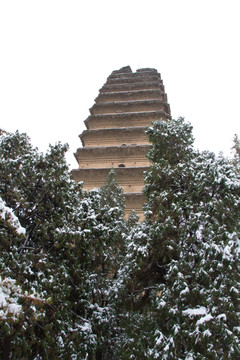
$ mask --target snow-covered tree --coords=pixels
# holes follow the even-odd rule
[[[135,230],[129,248],[129,255],[133,264],[135,255],[136,263],[129,274],[135,281],[129,281],[128,286],[133,285],[130,294],[135,295],[135,307],[139,300],[146,317],[149,319],[147,330],[142,334],[133,336],[133,341],[144,345],[142,358],[177,359],[236,359],[240,357],[239,342],[239,317],[240,313],[239,302],[240,281],[239,274],[240,266],[239,262],[240,208],[240,181],[239,174],[231,162],[221,156],[217,157],[209,152],[200,153],[194,150],[191,126],[182,120],[158,121],[147,131],[153,144],[149,157],[152,163],[150,171],[146,176],[145,194],[147,198],[145,208],[146,214],[145,231],[141,232]],[[140,321],[140,315],[136,318]]]
[[[111,170],[108,176],[105,185],[98,189],[90,191],[81,202],[82,212],[83,216],[81,222],[81,233],[87,245],[85,256],[89,263],[86,275],[86,286],[85,311],[86,309],[85,317],[91,325],[91,330],[94,337],[95,343],[89,343],[86,354],[90,358],[100,360],[109,360],[115,357],[117,350],[117,339],[120,335],[119,323],[117,314],[118,310],[115,305],[118,294],[118,270],[120,265],[124,258],[127,226],[124,217],[124,198],[123,191],[117,186],[115,172]]]
[[[115,351],[114,346],[115,339],[119,331],[117,318],[115,314],[114,301],[117,292],[116,281],[118,268],[123,257],[126,227],[124,216],[124,197],[116,182],[114,172],[110,173],[105,186],[98,190],[94,190],[89,193],[83,192],[80,185],[71,180],[64,156],[68,146],[58,144],[50,147],[45,155],[32,148],[29,138],[25,134],[1,132],[0,141],[0,241],[1,253],[0,266],[1,284],[0,321],[2,325],[0,355],[5,359],[15,358],[62,359],[111,358]]]
[[[232,148],[234,151],[234,162],[240,169],[240,141],[239,137],[235,134],[233,142],[234,142],[234,144]]]
[[[0,215],[0,243],[1,251],[0,270],[2,279],[10,279],[21,296],[12,296],[8,299],[13,299],[20,310],[14,322],[6,319],[2,329],[0,354],[6,359],[10,358],[10,353],[13,358],[61,358],[64,353],[71,355],[74,351],[70,340],[75,337],[70,328],[76,317],[71,308],[71,298],[76,286],[81,286],[81,277],[77,278],[72,255],[74,243],[78,234],[75,230],[78,219],[78,209],[82,194],[80,186],[71,180],[64,157],[67,147],[59,144],[51,147],[45,156],[32,147],[29,139],[25,134],[1,132],[0,141],[0,194],[1,198]],[[84,268],[84,262],[80,265]]]
[[[137,215],[133,212],[127,222],[124,218],[124,199],[122,191],[117,185],[115,174],[111,171],[104,186],[85,193],[80,185],[72,181],[64,157],[67,146],[58,144],[50,147],[45,155],[32,148],[29,138],[25,134],[0,132],[0,321],[1,329],[0,356],[5,360],[10,358],[103,360],[122,359],[183,359],[240,359],[239,345],[240,317],[239,301],[240,281],[239,275],[240,231],[240,174],[236,156],[233,161],[209,152],[199,152],[193,149],[192,127],[182,119],[155,122],[148,132],[152,147],[149,156],[151,167],[146,175],[145,196],[145,222],[139,223]]]
[[[239,259],[240,246],[239,242],[240,228],[239,218],[240,212],[240,177],[236,166],[229,160],[209,152],[199,152],[194,150],[193,145],[192,127],[181,119],[176,120],[158,121],[147,131],[153,145],[149,155],[151,166],[150,170],[146,175],[145,193],[146,197],[145,212],[146,220],[130,229],[127,241],[127,255],[119,270],[119,296],[124,293],[119,314],[122,336],[119,341],[118,359],[217,359],[239,359],[239,291],[240,283],[239,272],[240,268]]]

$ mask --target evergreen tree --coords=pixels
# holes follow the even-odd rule
[[[82,203],[85,215],[82,219],[81,231],[88,245],[86,252],[86,256],[89,262],[89,266],[86,276],[86,312],[85,316],[91,325],[92,334],[94,334],[95,343],[89,343],[86,355],[91,359],[102,360],[109,360],[115,357],[117,349],[117,339],[120,335],[119,323],[117,314],[116,299],[118,295],[118,270],[120,265],[123,260],[126,249],[125,247],[126,237],[126,222],[124,218],[124,200],[123,191],[117,186],[115,172],[112,170],[107,177],[105,185],[99,189],[91,190]]]
[[[50,147],[46,155],[38,153],[37,149],[33,149],[27,136],[19,133],[11,134],[2,131],[0,141],[0,185],[1,205],[0,238],[1,253],[0,270],[2,278],[5,284],[10,281],[18,295],[14,297],[18,310],[18,316],[12,322],[10,317],[3,314],[1,318],[1,345],[0,353],[4,359],[13,358],[69,358],[75,351],[74,346],[79,348],[77,341],[73,342],[75,334],[72,325],[76,323],[76,316],[72,309],[72,299],[76,286],[81,287],[82,279],[77,273],[79,265],[84,269],[84,259],[80,255],[74,264],[73,246],[79,236],[77,230],[78,212],[81,195],[81,188],[71,180],[64,157],[67,147],[59,144]],[[83,311],[83,307],[80,303],[77,310],[80,317]],[[0,306],[8,305],[5,300]],[[78,336],[81,340],[81,330]],[[84,244],[81,244],[83,253]],[[82,264],[78,265],[81,258]]]
[[[0,313],[1,335],[0,357],[4,359],[17,359],[21,358],[36,359],[111,359],[116,351],[114,344],[120,331],[114,303],[117,293],[116,281],[118,268],[123,257],[126,228],[124,217],[124,197],[117,185],[114,172],[110,172],[105,186],[98,190],[94,190],[88,193],[82,192],[81,186],[72,181],[64,158],[67,146],[59,144],[51,146],[45,155],[32,148],[28,135],[17,133],[13,134],[2,132],[0,139],[0,245],[1,249],[0,272]]]
[[[233,142],[234,142],[234,144],[232,148],[234,151],[234,164],[236,164],[239,168],[240,166],[240,141],[239,137],[235,134]]]
[[[146,179],[145,193],[147,200],[145,207],[146,221],[134,229],[129,242],[128,253],[129,262],[125,266],[126,271],[125,284],[129,299],[126,304],[130,309],[128,317],[132,319],[131,328],[125,325],[129,335],[122,356],[122,360],[128,351],[132,358],[151,359],[240,359],[239,346],[239,290],[240,283],[239,272],[240,268],[239,259],[240,208],[239,204],[240,186],[239,174],[231,162],[221,156],[217,157],[209,152],[200,153],[193,149],[192,127],[181,119],[176,120],[158,121],[147,131],[153,144],[149,157],[152,164]]]
[[[137,215],[133,212],[126,223],[124,216],[124,199],[122,191],[117,185],[115,173],[111,171],[104,186],[89,192],[82,191],[81,185],[72,181],[64,157],[68,146],[59,144],[50,147],[45,155],[32,148],[29,138],[25,134],[0,132],[0,314],[1,336],[0,356],[4,359],[87,359],[91,360],[134,359],[197,359],[240,359],[239,341],[240,317],[239,301],[240,205],[240,174],[236,154],[234,161],[206,152],[199,152],[193,149],[192,127],[181,119],[155,122],[148,132],[152,147],[149,153],[151,167],[146,176],[145,194],[147,200],[145,206],[145,221],[139,224]],[[238,140],[234,151],[238,152]]]

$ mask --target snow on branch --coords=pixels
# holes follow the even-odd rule
[[[12,209],[8,207],[1,197],[0,198],[0,218],[1,218],[7,222],[14,230],[18,235],[24,235],[25,237],[26,232],[25,228],[22,227],[17,217],[14,213]]]

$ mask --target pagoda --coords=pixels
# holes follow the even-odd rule
[[[147,127],[155,120],[171,118],[169,106],[161,77],[155,68],[142,68],[133,73],[130,67],[126,66],[118,70],[113,71],[100,91],[90,111],[90,115],[85,121],[86,129],[80,136],[83,147],[78,149],[75,155],[79,168],[72,171],[73,180],[82,181],[84,188],[88,190],[104,185],[108,173],[113,168],[116,174],[118,185],[123,188],[126,200],[126,206],[125,213],[127,218],[133,208],[140,216],[141,221],[143,218],[142,205],[144,201],[142,190],[144,186],[144,171],[148,170],[150,165],[146,155],[151,146],[145,133]]]

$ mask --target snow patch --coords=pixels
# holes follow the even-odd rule
[[[183,315],[187,315],[191,317],[193,316],[206,315],[207,315],[207,309],[204,307],[199,307],[197,308],[191,309],[190,307],[189,309],[182,311]]]
[[[8,207],[1,197],[0,198],[0,216],[2,219],[7,221],[14,229],[19,235],[24,235],[26,234],[26,230],[21,225],[18,218],[17,218],[12,209]]]
[[[20,313],[22,309],[22,306],[17,303],[19,296],[20,287],[15,284],[15,280],[8,278],[2,279],[1,275],[0,278],[0,320],[3,319],[3,320],[8,318],[11,317],[13,321],[15,321]]]
[[[197,326],[204,324],[204,323],[209,321],[213,319],[212,315],[211,314],[207,314],[207,315],[199,319],[196,323]]]

